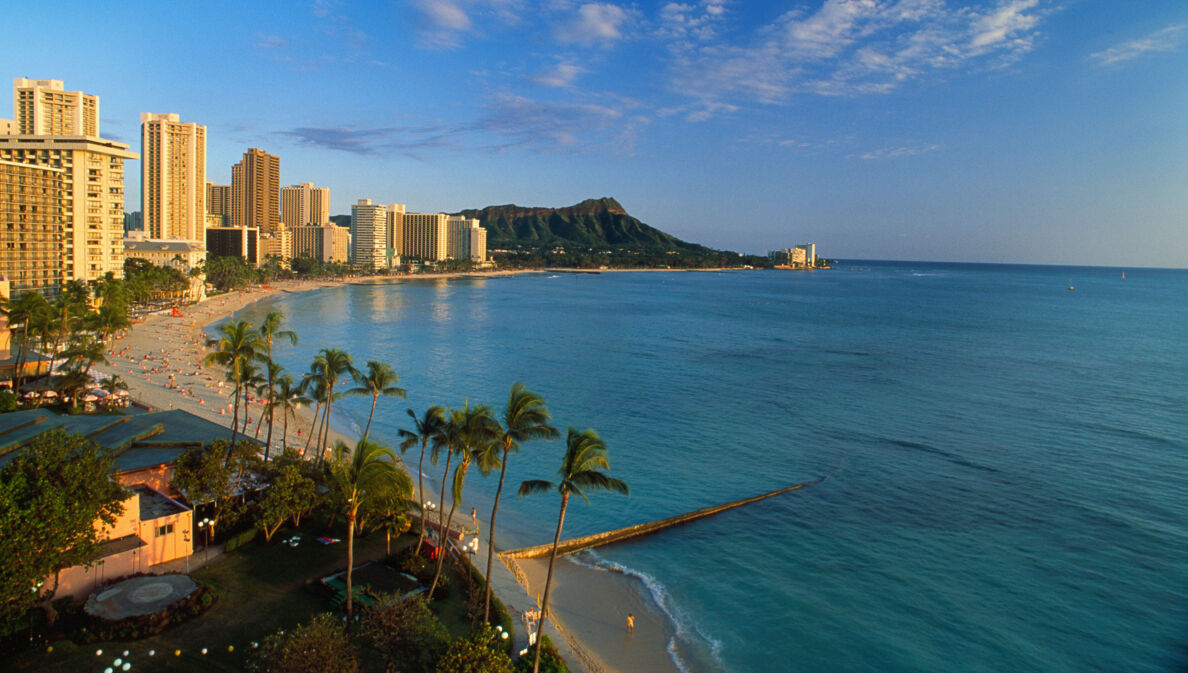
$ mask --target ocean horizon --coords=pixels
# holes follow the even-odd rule
[[[842,260],[831,271],[551,274],[351,285],[273,298],[235,314],[254,323],[273,308],[283,311],[302,341],[277,357],[296,378],[324,345],[394,365],[410,397],[380,400],[372,435],[394,447],[408,408],[483,403],[501,411],[511,384],[519,380],[546,399],[558,427],[595,428],[608,443],[612,474],[632,485],[631,498],[596,494],[569,507],[565,538],[645,522],[815,479],[811,487],[578,557],[578,563],[625,574],[674,625],[673,655],[687,671],[768,671],[773,660],[804,671],[1169,671],[1188,666],[1188,449],[1184,433],[1188,372],[1188,270]],[[503,549],[551,541],[556,512],[555,498],[512,498],[501,508],[498,544]],[[508,482],[553,477],[564,447],[555,443],[530,443],[509,464]],[[369,400],[349,398],[336,406],[340,428],[356,432],[366,420]],[[466,502],[488,510],[496,482],[475,474],[467,480]]]

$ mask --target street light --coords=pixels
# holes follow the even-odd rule
[[[209,550],[213,528],[216,521],[208,517],[197,523],[197,525],[200,530],[205,528],[206,534],[206,544],[204,547],[204,564],[208,560]]]

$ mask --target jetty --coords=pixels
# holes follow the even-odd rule
[[[672,527],[799,489],[818,483],[822,479],[815,479],[778,490],[720,505],[712,506],[656,521],[639,524],[611,531],[564,540],[557,544],[557,552],[559,556],[650,534]],[[536,558],[550,555],[553,546],[552,543],[500,552],[499,557],[504,560],[511,559]]]

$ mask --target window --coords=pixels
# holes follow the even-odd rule
[[[174,524],[170,523],[159,527],[156,530],[156,537],[163,537],[172,534],[174,531]]]

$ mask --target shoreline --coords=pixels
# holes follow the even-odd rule
[[[346,280],[314,281],[281,281],[268,286],[227,293],[181,308],[180,318],[163,311],[149,316],[118,339],[109,354],[110,365],[96,364],[95,370],[108,375],[115,373],[128,382],[130,398],[155,410],[182,409],[230,428],[232,386],[218,386],[223,376],[221,369],[202,366],[201,361],[207,352],[203,335],[206,327],[266,299],[346,285],[395,284],[408,281],[498,277],[547,273],[557,270],[517,270],[364,277]],[[546,632],[572,669],[598,673],[624,673],[635,670],[683,673],[668,653],[676,629],[666,614],[647,603],[654,602],[631,578],[559,558],[554,578],[554,599]],[[516,630],[516,650],[528,647],[523,614],[537,607],[537,596],[542,590],[547,561],[499,561],[492,568],[491,586],[520,626]],[[313,422],[313,408],[303,406],[289,425],[288,446],[303,446]],[[333,418],[330,424],[330,443],[341,441],[353,446],[356,433],[341,430]],[[470,559],[481,575],[485,569],[486,539],[482,536],[477,554]],[[628,613],[635,614],[635,634],[626,636],[625,620]],[[251,405],[247,412],[252,421],[248,432],[255,432],[258,405]],[[426,499],[438,499],[430,483],[426,483]],[[682,269],[657,269],[649,271],[690,271]],[[280,429],[274,427],[274,445]],[[480,516],[479,530],[487,524]],[[512,569],[523,563],[520,573]]]

